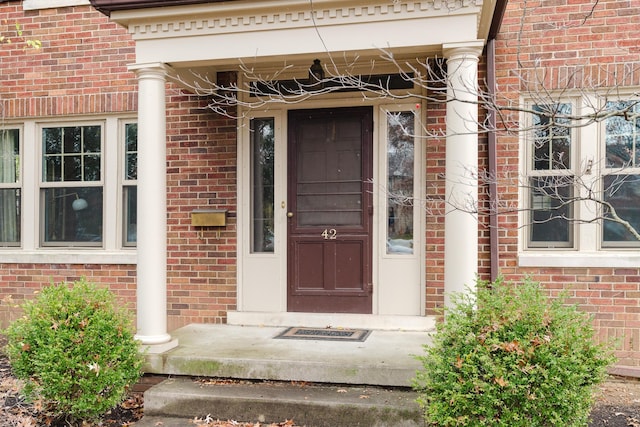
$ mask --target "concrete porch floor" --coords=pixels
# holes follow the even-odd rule
[[[423,354],[423,345],[428,344],[430,331],[373,330],[364,342],[354,342],[300,339],[274,339],[287,328],[283,326],[255,326],[192,324],[171,332],[172,337],[178,340],[178,346],[164,353],[147,355],[144,369],[146,373],[263,380],[297,381],[327,383],[409,387],[417,369],[422,367],[414,356]]]

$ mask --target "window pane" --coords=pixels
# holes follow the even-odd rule
[[[125,180],[133,180],[137,179],[137,124],[133,123],[125,124],[125,149],[126,153],[125,158]]]
[[[124,238],[125,245],[129,244],[130,245],[135,244],[137,240],[137,186],[126,186],[124,189],[124,198],[125,204],[124,218],[125,216],[124,226],[125,240]]]
[[[387,113],[388,130],[387,135],[387,161],[388,175],[387,190],[388,194],[387,199],[387,253],[398,253],[413,254],[413,221],[414,153],[414,114],[410,112]]]
[[[0,189],[0,244],[5,245],[10,245],[20,243],[20,233],[21,219],[20,221],[21,208],[20,189]]]
[[[82,146],[81,127],[67,127],[62,129],[63,133],[63,153],[80,153],[82,150]]]
[[[56,154],[62,152],[62,128],[44,128],[43,131],[43,152],[46,154]]]
[[[564,102],[563,104],[541,105],[534,105],[533,110],[538,113],[533,115],[533,123],[534,141],[532,165],[534,170],[543,170],[566,169],[571,168],[571,121],[568,117],[572,112],[572,105]]]
[[[19,139],[19,130],[15,129],[11,129],[9,130],[0,130],[0,183],[14,183],[18,182],[20,170]]]
[[[251,232],[251,252],[274,252],[274,246],[274,128],[274,118],[269,118],[251,119],[251,151],[250,155],[252,215]]]
[[[42,128],[43,145],[43,182],[99,181],[101,177],[101,126],[86,126],[79,127]]]
[[[633,117],[640,109],[630,101],[617,101],[606,103],[607,111],[618,111],[625,112],[625,116],[615,116],[607,118],[605,124],[606,166],[610,168],[635,167],[639,166],[638,159],[639,155],[638,144],[640,140],[640,119],[637,117]]]
[[[101,160],[99,155],[88,155],[84,157],[83,172],[83,181],[99,181],[101,178],[101,167],[100,162]]]
[[[82,181],[81,166],[81,156],[67,156],[62,158],[63,160],[63,164],[64,176],[63,181]]]
[[[618,217],[623,221],[626,221],[633,230],[640,232],[640,176],[634,175],[608,175],[603,178],[604,198],[605,202],[610,203]],[[638,246],[640,243],[629,229],[619,221],[616,221],[612,211],[605,208],[603,226],[603,239],[605,246]]]
[[[100,153],[101,149],[101,130],[100,126],[88,126],[83,128],[83,152],[89,152]]]
[[[103,189],[99,187],[76,187],[72,188],[51,188],[43,189],[44,243],[62,243],[85,242],[85,244],[99,246],[102,241],[103,213]]]
[[[43,180],[46,182],[55,182],[62,181],[62,157],[47,157],[44,161],[44,173]]]
[[[530,222],[530,246],[541,247],[568,247],[572,245],[572,232],[571,221],[573,217],[572,184],[572,178],[567,176],[557,176],[553,177],[537,177],[531,179]]]
[[[7,246],[15,246],[20,242],[21,208],[20,188],[16,186],[15,188],[6,188],[0,189],[0,245]],[[19,136],[20,134],[18,129],[10,129],[6,130],[0,130],[0,183],[7,184],[17,184],[20,177],[20,145]]]

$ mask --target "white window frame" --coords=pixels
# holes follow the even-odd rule
[[[91,1],[87,0],[23,0],[23,10],[33,10],[54,8],[63,7],[85,5],[89,5]]]
[[[604,185],[604,178],[608,176],[624,176],[628,175],[640,177],[640,160],[633,166],[611,167],[607,167],[606,162],[606,120],[600,125],[600,143],[602,151],[601,159],[603,159],[601,169],[600,177],[601,189],[601,196],[604,200],[603,192],[608,189]],[[640,249],[640,242],[636,241],[622,241],[607,243],[604,240],[604,231],[603,229],[600,238],[600,243],[602,250],[618,250],[623,249],[636,250]],[[615,99],[607,99],[602,108],[604,108],[608,102],[625,101],[631,101],[630,97],[620,97]],[[636,136],[638,132],[634,128]],[[635,105],[636,109],[639,107]]]
[[[637,247],[602,247],[602,221],[597,219],[601,214],[601,208],[596,202],[582,201],[577,203],[574,210],[574,215],[577,220],[574,235],[574,247],[570,249],[564,248],[527,248],[527,212],[529,193],[522,187],[519,191],[519,206],[524,207],[519,215],[519,237],[518,266],[523,267],[553,267],[576,268],[602,267],[621,268],[636,268],[640,263],[640,253]],[[573,147],[574,173],[584,181],[584,185],[578,185],[574,191],[587,198],[589,189],[602,192],[602,178],[607,172],[604,167],[605,151],[604,130],[605,122],[582,123],[574,129],[575,137],[572,142]],[[576,116],[584,116],[604,107],[607,96],[589,95],[582,93],[573,96],[564,96],[556,102],[573,102]],[[520,173],[528,171],[530,156],[526,132],[522,132],[520,144]],[[630,87],[628,91],[620,92],[616,99],[624,100],[633,98],[634,89]],[[521,123],[531,123],[527,113],[521,113]],[[534,103],[522,98],[521,105],[529,106]]]
[[[126,194],[125,187],[137,187],[138,179],[126,179],[126,173],[127,161],[126,157],[128,152],[126,148],[126,143],[127,133],[126,131],[127,125],[137,124],[137,120],[129,119],[120,120],[118,145],[120,149],[118,174],[120,182],[118,187],[119,191],[119,195],[118,199],[121,203],[118,209],[120,222],[118,224],[120,242],[120,246],[124,248],[135,248],[138,242],[127,242],[126,216],[128,208],[126,202]],[[135,152],[137,157],[138,151]]]
[[[52,247],[85,247],[102,248],[105,238],[104,233],[105,229],[104,225],[106,208],[104,195],[105,187],[104,177],[105,167],[104,151],[105,145],[105,131],[104,122],[92,120],[90,121],[65,122],[59,123],[53,122],[39,125],[37,133],[39,137],[37,144],[39,150],[39,157],[38,177],[39,185],[38,194],[39,218],[39,247],[45,248]],[[103,197],[103,215],[102,234],[99,242],[94,243],[76,240],[72,241],[45,241],[45,198],[44,193],[50,189],[70,189],[71,193],[66,194],[76,194],[77,198],[79,193],[74,193],[76,188],[98,188],[102,189]],[[44,150],[42,138],[44,129],[53,129],[71,128],[76,127],[83,129],[89,127],[100,127],[100,149],[99,153],[100,161],[100,179],[89,181],[80,180],[66,181],[62,178],[58,181],[46,181],[43,172],[45,169],[45,158],[47,155]],[[69,153],[61,152],[54,154],[62,159]],[[86,155],[85,151],[81,151],[80,156]]]
[[[124,123],[135,121],[135,114],[134,115],[108,116],[68,117],[55,119],[43,119],[27,120],[21,123],[5,123],[4,127],[19,127],[23,129],[21,144],[22,190],[22,209],[21,247],[0,247],[0,258],[2,263],[25,263],[44,264],[59,263],[136,265],[137,261],[137,252],[135,247],[123,247],[122,242],[122,189],[120,176],[123,160],[124,144],[122,138]],[[100,123],[103,129],[102,174],[104,219],[102,247],[41,246],[40,241],[40,186],[42,171],[42,139],[41,128],[47,127],[85,125],[85,123]]]
[[[542,242],[538,243],[531,241],[531,229],[533,221],[533,207],[531,203],[531,180],[537,178],[545,178],[558,177],[562,180],[569,180],[576,175],[576,166],[578,162],[577,148],[579,135],[575,128],[569,129],[570,148],[569,169],[534,169],[534,157],[535,129],[533,129],[533,114],[528,114],[523,123],[526,123],[525,142],[524,176],[521,178],[523,182],[524,202],[521,206],[525,206],[522,224],[525,231],[523,242],[527,250],[539,250],[560,249],[571,250],[577,248],[576,235],[577,223],[569,221],[568,225],[570,238],[568,242],[559,241],[555,242],[551,241],[546,243]],[[554,105],[565,104],[570,105],[573,114],[579,107],[575,100],[560,100],[549,103]],[[573,211],[573,217],[577,219],[580,212],[578,204],[574,202]],[[531,102],[526,105],[526,111],[533,110],[535,106],[541,103]]]

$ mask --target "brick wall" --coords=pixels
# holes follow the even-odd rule
[[[236,207],[236,138],[234,121],[216,115],[205,109],[206,101],[186,94],[170,82],[167,91],[168,245],[168,316],[170,330],[191,322],[220,323],[226,321],[226,311],[236,307],[235,227]],[[128,65],[135,62],[134,44],[126,30],[113,23],[89,6],[23,11],[20,0],[0,3],[0,35],[13,37],[12,44],[0,44],[0,120],[19,123],[21,119],[65,117],[103,117],[109,114],[131,113],[137,111],[137,82],[134,74],[126,69]],[[111,288],[134,310],[136,301],[135,292],[135,265],[4,264],[0,254],[0,327],[18,315],[14,306],[50,282],[72,281],[82,277]],[[207,229],[197,231],[191,225],[191,210],[205,207],[229,210],[228,226],[219,232]],[[23,49],[26,38],[42,40],[42,49]],[[24,32],[20,38],[14,30],[16,22]]]
[[[168,226],[168,312],[169,330],[190,323],[226,323],[226,311],[236,309],[236,120],[216,115],[206,109],[206,100],[194,101],[176,89],[169,91],[167,108]],[[191,212],[198,208],[227,209],[227,226],[219,229],[209,227],[199,229],[191,225]]]
[[[109,287],[127,307],[135,311],[136,301],[135,268],[128,266],[120,266],[77,264],[0,264],[0,327],[4,328],[19,315],[18,305],[29,299],[44,286],[51,283],[72,282],[84,277],[89,281],[100,285]]]
[[[595,88],[609,92],[623,86],[640,87],[640,46],[637,42],[640,32],[637,22],[640,0],[611,0],[589,1],[559,0],[527,1],[510,0],[496,45],[497,78],[501,96],[518,104],[520,94],[539,96],[546,90],[566,91],[569,95],[583,91],[593,93]],[[517,214],[500,215],[499,242],[502,274],[508,279],[518,280],[527,275],[544,284],[553,295],[566,290],[571,302],[579,304],[582,310],[593,313],[599,335],[603,340],[614,338],[619,340],[617,355],[620,365],[640,366],[640,268],[519,268],[517,256],[518,226]],[[518,166],[519,134],[501,134],[498,139],[499,173],[503,176],[518,177]],[[498,188],[503,200],[517,200],[518,190],[513,180],[507,180]],[[517,126],[517,112],[506,115]]]
[[[19,119],[45,117],[79,116],[137,111],[136,79],[128,70],[126,65],[134,60],[134,46],[125,30],[116,26],[88,6],[30,11],[23,11],[20,0],[0,3],[0,35],[12,38],[11,44],[0,44],[0,119],[3,124],[7,122],[21,123]],[[47,284],[71,281],[84,277],[91,281],[108,286],[131,308],[135,310],[135,266],[70,264],[2,264],[2,252],[0,252],[0,328],[17,315],[14,306]],[[25,39],[37,39],[42,41],[42,49],[25,49]],[[22,38],[15,31],[16,22],[23,31]]]

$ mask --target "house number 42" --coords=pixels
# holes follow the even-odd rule
[[[336,229],[325,229],[321,234],[322,237],[326,240],[335,240],[337,237],[337,233]]]

